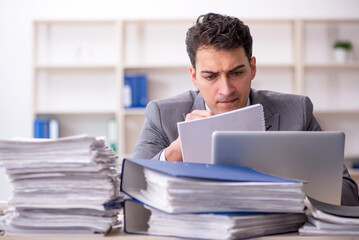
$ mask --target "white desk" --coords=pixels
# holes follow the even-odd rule
[[[30,236],[26,237],[20,236],[0,236],[0,240],[46,240],[44,239],[55,240],[69,239],[73,240],[96,239],[98,240],[100,239],[104,239],[135,240],[178,240],[183,238],[166,237],[152,236],[146,235],[128,234],[124,233],[120,230],[116,230],[111,232],[111,233],[104,237],[92,236],[80,236],[72,237],[70,236],[66,237],[60,236],[62,237],[48,237]],[[299,236],[298,233],[293,233],[289,234],[282,234],[262,237],[256,238],[251,238],[254,240],[359,240],[359,236],[352,237],[350,236]]]

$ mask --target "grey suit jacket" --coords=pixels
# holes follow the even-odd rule
[[[138,143],[134,150],[133,155],[134,158],[154,159],[159,159],[162,152],[172,142],[178,138],[177,122],[181,122],[185,120],[185,115],[195,110],[205,110],[205,103],[199,91],[189,91],[182,94],[166,99],[152,101],[148,104],[145,112],[146,117]],[[308,97],[290,94],[279,93],[270,91],[259,91],[251,88],[250,97],[250,103],[255,104],[259,103],[263,105],[266,127],[266,131],[322,131],[313,114],[313,105]],[[356,183],[351,178],[346,167],[343,165],[342,205],[359,205],[358,190]]]

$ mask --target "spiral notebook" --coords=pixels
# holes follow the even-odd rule
[[[256,104],[247,107],[221,114],[215,115],[210,117],[184,122],[177,123],[181,145],[183,161],[186,162],[211,163],[212,141],[212,133],[215,131],[265,131],[265,124],[263,108],[262,104]]]

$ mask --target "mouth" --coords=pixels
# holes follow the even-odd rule
[[[236,103],[235,102],[239,99],[237,98],[233,98],[235,99],[231,99],[227,100],[228,99],[224,100],[221,100],[217,101],[218,103],[223,104],[227,104],[225,105],[230,104]]]

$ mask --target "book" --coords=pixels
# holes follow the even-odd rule
[[[34,138],[49,138],[50,136],[50,119],[46,118],[36,118],[34,122]]]
[[[265,131],[265,124],[263,108],[262,104],[257,104],[232,111],[196,120],[181,122],[177,123],[182,152],[183,161],[188,162],[211,163],[212,143],[212,133],[215,131]]]
[[[53,118],[39,117],[34,120],[34,138],[46,138],[55,139],[59,138],[60,133],[59,132],[59,122],[58,120]]]
[[[59,121],[57,119],[51,118],[49,121],[49,138],[52,139],[58,139],[60,136]]]
[[[169,236],[189,238],[210,239],[241,239],[266,235],[284,233],[297,231],[300,226],[305,222],[305,217],[304,213],[262,213],[244,212],[222,213],[176,214],[169,214],[155,209],[135,200],[131,199],[124,202],[124,231],[128,233],[147,234],[161,236]]]
[[[142,74],[135,74],[131,75],[127,74],[129,75],[125,75],[124,84],[124,107],[129,108],[142,108],[146,107],[148,101],[147,92],[147,79],[146,75]]]
[[[299,230],[300,235],[346,235],[355,236],[359,235],[359,206],[343,206],[326,203],[317,200],[309,197],[307,197],[304,202],[307,208],[306,212],[308,220]]]
[[[247,167],[237,166],[194,163],[172,162],[167,162],[151,160],[137,159],[125,159],[122,166],[121,185],[121,190],[129,196],[138,200],[159,210],[169,213],[222,212],[303,212],[304,206],[303,200],[304,196],[302,189],[303,182],[278,177],[263,173]]]

